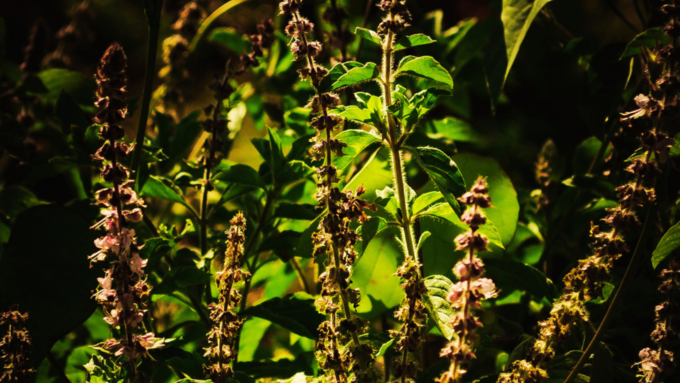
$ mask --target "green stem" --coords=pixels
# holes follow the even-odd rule
[[[249,0],[234,0],[226,3],[221,6],[205,19],[199,28],[197,33],[192,40],[189,47],[188,52],[189,57],[195,50],[197,46],[201,39],[212,23],[229,10],[234,7]]]
[[[582,355],[564,382],[565,383],[570,383],[574,381],[592,353],[602,337],[606,328],[611,320],[614,316],[613,314],[623,295],[623,292],[631,281],[632,270],[635,268],[642,253],[641,249],[641,245],[647,237],[650,218],[654,209],[653,205],[648,211],[644,223],[641,235],[636,245],[633,255],[630,260],[627,267],[622,280],[595,334]]]
[[[148,27],[147,53],[144,82],[144,86],[137,132],[136,137],[136,145],[133,153],[131,170],[135,176],[136,181],[135,185],[139,185],[139,177],[140,173],[138,170],[140,165],[149,111],[150,102],[153,91],[153,81],[155,74],[155,66],[158,47],[159,32],[160,26],[160,18],[163,0],[145,0],[144,4]]]

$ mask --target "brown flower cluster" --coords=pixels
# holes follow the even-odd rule
[[[121,46],[114,42],[107,50],[101,60],[96,76],[98,86],[96,106],[103,109],[95,115],[95,122],[101,124],[99,135],[105,142],[92,157],[104,163],[101,173],[102,179],[112,186],[96,191],[96,205],[102,207],[103,219],[92,228],[104,228],[108,233],[95,241],[98,251],[88,258],[93,262],[109,260],[111,268],[105,271],[105,278],[98,278],[99,287],[94,296],[97,302],[103,306],[106,314],[105,320],[111,327],[123,329],[124,339],[109,339],[99,346],[117,356],[124,355],[129,359],[131,371],[135,372],[137,360],[143,356],[148,356],[148,350],[163,346],[163,340],[156,338],[152,332],[141,335],[137,334],[147,309],[143,309],[151,287],[145,283],[146,278],[143,270],[147,261],[142,259],[139,254],[141,247],[136,243],[135,230],[130,228],[130,224],[141,220],[144,203],[137,196],[134,190],[134,179],[129,179],[130,171],[120,162],[132,151],[133,146],[121,141],[125,134],[119,123],[125,118],[127,111],[124,96],[126,89],[126,56]]]
[[[166,88],[162,97],[162,101],[166,110],[170,110],[169,105],[177,104],[183,102],[183,95],[177,84],[188,76],[185,67],[186,59],[192,39],[195,37],[202,21],[206,16],[206,12],[202,5],[197,1],[190,1],[181,9],[177,21],[171,26],[175,33],[163,41],[163,61],[165,65],[159,72],[159,76],[164,79]]]
[[[662,74],[655,82],[649,81],[651,93],[638,95],[635,99],[638,109],[624,114],[622,120],[629,122],[629,133],[636,136],[641,145],[640,155],[633,158],[625,170],[635,176],[633,181],[617,188],[619,201],[617,206],[608,209],[608,214],[603,220],[607,227],[593,224],[590,233],[594,254],[582,261],[564,277],[565,288],[561,297],[554,304],[548,319],[539,323],[541,328],[539,337],[524,360],[514,362],[511,371],[500,375],[499,383],[535,383],[547,378],[546,365],[555,355],[555,349],[569,337],[571,329],[578,321],[588,321],[588,315],[583,302],[602,296],[603,284],[610,280],[610,273],[615,261],[629,250],[623,236],[641,225],[635,210],[655,202],[654,180],[661,171],[658,165],[666,162],[670,148],[674,143],[669,134],[661,129],[672,129],[671,121],[676,121],[679,115],[677,94],[680,89],[680,82],[673,58],[677,50],[676,41],[676,7],[664,8],[665,12],[671,14],[673,20],[663,29],[669,36],[670,44],[656,47],[653,51],[643,50],[644,64],[656,63],[662,65]],[[644,357],[652,358],[651,352]]]
[[[273,42],[274,27],[271,19],[264,19],[261,23],[257,25],[257,33],[250,35],[249,37],[251,44],[251,53],[249,54],[243,52],[240,58],[244,70],[250,67],[255,67],[259,66],[258,57],[263,57],[264,53],[262,49],[266,49],[270,48]]]
[[[663,281],[659,288],[661,292],[667,295],[667,301],[656,306],[655,329],[651,334],[651,338],[657,346],[657,350],[646,348],[640,351],[639,356],[641,360],[637,364],[639,371],[640,382],[645,383],[654,383],[658,382],[661,374],[670,372],[674,367],[673,363],[674,353],[670,350],[678,345],[678,335],[671,326],[673,316],[678,314],[677,294],[680,290],[678,283],[680,276],[680,264],[675,259],[671,259],[668,269],[663,269],[660,275]]]
[[[315,116],[310,124],[318,131],[313,140],[312,155],[316,160],[325,159],[325,164],[317,168],[317,189],[315,197],[327,210],[327,214],[319,224],[319,231],[313,235],[314,257],[326,254],[330,257],[326,269],[318,279],[322,287],[321,298],[316,302],[320,310],[330,318],[319,327],[320,337],[316,347],[320,366],[329,374],[329,379],[335,383],[347,382],[352,372],[352,380],[365,381],[374,373],[372,351],[368,345],[360,342],[359,335],[367,330],[364,321],[351,313],[350,304],[357,305],[360,300],[360,292],[350,287],[349,273],[358,255],[354,247],[359,238],[358,234],[350,228],[350,223],[356,218],[361,224],[368,219],[363,210],[368,208],[375,210],[374,206],[359,198],[365,191],[361,186],[355,191],[340,191],[336,184],[339,180],[337,168],[332,164],[333,154],[340,156],[346,144],[332,137],[332,132],[343,120],[338,116],[328,111],[341,103],[339,97],[333,93],[316,94],[307,106]],[[292,39],[291,48],[296,60],[305,60],[307,65],[298,71],[303,80],[309,79],[318,92],[320,81],[329,71],[316,63],[315,58],[321,50],[321,44],[317,41],[310,41],[307,36],[313,29],[313,24],[299,14],[302,0],[287,0],[280,3],[281,14],[292,17],[285,31]]]
[[[0,375],[0,383],[26,383],[30,382],[36,371],[32,368],[30,357],[31,338],[28,332],[24,326],[29,317],[28,313],[22,314],[19,310],[18,305],[13,305],[8,312],[0,313],[0,326],[8,326],[8,331],[0,340],[0,365],[3,369]]]
[[[479,177],[470,190],[459,199],[462,203],[470,207],[461,215],[461,221],[469,225],[469,231],[456,237],[457,249],[467,252],[464,258],[455,265],[453,270],[459,280],[450,290],[448,299],[452,307],[457,311],[450,324],[457,335],[457,339],[452,341],[441,350],[440,355],[450,360],[450,368],[436,381],[442,383],[456,383],[461,381],[463,375],[466,371],[462,369],[462,364],[468,362],[474,357],[473,346],[477,339],[475,329],[481,326],[479,320],[473,315],[472,310],[481,310],[481,300],[493,298],[497,296],[495,285],[491,279],[485,278],[480,278],[484,271],[484,263],[475,255],[480,252],[487,251],[488,238],[478,232],[479,226],[486,223],[486,217],[481,208],[487,208],[491,207],[486,181],[483,177]]]
[[[249,278],[251,274],[240,269],[240,259],[243,255],[245,238],[246,219],[240,211],[230,221],[231,226],[227,233],[227,247],[225,255],[223,271],[217,273],[215,282],[219,292],[218,302],[209,304],[210,316],[213,324],[208,336],[209,345],[204,355],[210,362],[209,366],[203,366],[204,372],[214,382],[224,382],[233,377],[233,370],[230,364],[236,357],[238,352],[234,342],[243,322],[233,310],[243,298],[234,285]]]
[[[390,31],[395,34],[409,26],[412,20],[411,15],[405,4],[406,0],[381,0],[378,6],[381,10],[388,12],[388,14],[379,25],[378,32],[383,33]]]

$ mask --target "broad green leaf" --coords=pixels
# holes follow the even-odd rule
[[[376,31],[365,29],[366,28],[357,27],[355,30],[355,34],[360,37],[366,40],[374,43],[380,45],[382,44],[382,40],[378,33]]]
[[[436,42],[428,36],[424,34],[416,34],[409,36],[405,36],[400,39],[397,42],[394,47],[394,52],[401,50],[417,46],[430,44]]]
[[[492,205],[491,209],[486,209],[485,213],[498,230],[502,238],[504,247],[512,241],[517,225],[519,213],[519,204],[516,191],[510,179],[500,166],[497,161],[492,158],[467,153],[455,155],[453,158],[460,169],[465,179],[471,184],[481,175],[487,178],[487,182]]]
[[[184,157],[195,141],[203,130],[200,122],[197,120],[200,115],[200,111],[196,111],[189,114],[174,126],[170,117],[160,113],[156,113],[158,133],[158,147],[162,148],[169,159],[162,163],[163,170],[169,170]]]
[[[278,180],[278,174],[284,163],[284,158],[281,140],[278,134],[271,128],[267,127],[268,131],[270,146],[270,168],[272,172],[274,179]]]
[[[91,298],[92,292],[97,286],[96,278],[104,275],[99,263],[90,268],[88,256],[95,252],[94,240],[105,233],[89,229],[96,218],[96,210],[68,208],[58,205],[42,205],[30,208],[19,214],[14,222],[9,240],[0,259],[0,307],[2,311],[17,303],[21,312],[28,312],[30,316],[26,326],[32,338],[32,360],[36,368],[58,340],[77,328],[90,317],[97,305]]]
[[[154,294],[170,294],[179,289],[183,289],[190,286],[200,285],[204,285],[210,281],[210,274],[204,271],[199,269],[195,266],[183,266],[179,267],[173,267],[167,275],[163,279],[161,283],[153,289]]]
[[[75,101],[82,105],[90,105],[93,101],[93,96],[96,89],[96,85],[94,79],[77,72],[59,68],[47,69],[36,76],[41,80],[48,92],[44,97],[53,102],[57,101],[62,91],[65,91],[73,97]]]
[[[528,265],[517,262],[499,259],[485,259],[484,261],[489,279],[490,277],[500,289],[509,289],[513,288],[527,292],[539,299],[544,297],[551,301],[560,295],[552,281],[545,276],[542,272]]]
[[[23,187],[16,185],[9,185],[3,187],[0,191],[0,213],[12,220],[16,219],[17,215],[26,210],[41,203],[32,191]]]
[[[222,169],[219,173],[215,174],[214,179],[229,183],[261,188],[265,189],[264,183],[255,169],[247,165],[238,164]]]
[[[494,38],[490,44],[485,57],[485,63],[488,87],[491,97],[493,109],[499,97],[511,68],[516,58],[523,41],[533,21],[541,10],[550,0],[503,0],[500,22],[497,28]]]
[[[339,78],[347,73],[351,70],[355,68],[359,68],[363,66],[363,64],[356,62],[347,62],[343,63],[339,63],[335,65],[321,81],[319,87],[319,92],[323,93],[331,91],[331,88],[334,84]]]
[[[590,137],[580,143],[576,149],[573,160],[573,164],[574,174],[578,175],[587,174],[591,164],[594,160],[602,144],[602,143],[597,137]],[[611,146],[609,146],[605,149],[604,153],[600,155],[600,159],[605,158],[610,154],[612,150]],[[601,164],[599,164],[593,168],[591,173],[594,173],[601,168]]]
[[[375,135],[361,130],[352,129],[350,130],[346,130],[337,135],[335,138],[341,141],[347,145],[343,150],[344,156],[334,156],[333,161],[338,170],[341,171],[351,164],[354,159],[373,143],[381,141],[381,139]]]
[[[416,251],[419,252],[420,252],[422,248],[424,243],[431,235],[432,234],[428,231],[424,231],[421,235],[417,245]]]
[[[316,311],[313,297],[303,293],[299,293],[283,298],[274,298],[251,307],[239,314],[244,317],[251,316],[268,320],[283,327],[296,334],[307,338],[316,339],[318,336],[317,330],[319,325],[325,320],[325,317]]]
[[[403,260],[403,252],[394,238],[400,234],[396,228],[390,228],[385,230],[372,239],[355,265],[351,277],[354,288],[359,288],[362,294],[362,298],[357,312],[366,313],[381,309],[373,306],[378,301],[383,308],[391,308],[397,306],[404,296],[398,279],[393,275]]]
[[[245,362],[253,360],[262,338],[271,325],[271,322],[260,318],[249,318],[243,325],[241,329],[241,340],[239,344],[239,360]]]
[[[441,138],[445,138],[457,142],[480,142],[481,138],[466,121],[449,116],[441,120],[432,121],[431,124],[434,126],[435,134],[429,134],[429,136],[436,139]]]
[[[429,192],[421,195],[417,197],[413,203],[412,208],[412,214],[414,215],[418,214],[424,210],[428,207],[436,203],[445,201],[444,197],[441,192],[433,191],[434,192]]]
[[[64,90],[62,90],[56,103],[54,114],[60,119],[62,131],[67,134],[71,131],[70,126],[75,125],[83,129],[88,128],[88,122],[85,114],[73,97]]]
[[[379,217],[371,216],[368,221],[363,223],[359,228],[358,232],[361,236],[361,240],[360,245],[357,246],[359,251],[360,255],[364,253],[364,251],[369,245],[371,241],[376,235],[387,227],[386,222]]]
[[[277,176],[277,183],[282,186],[300,180],[309,176],[314,173],[314,168],[310,167],[307,163],[297,160],[293,160],[284,163],[279,172]]]
[[[300,135],[303,135],[311,129],[309,119],[311,112],[310,108],[297,107],[284,112],[284,123],[286,127],[293,130]]]
[[[273,216],[275,217],[299,220],[314,220],[317,216],[316,206],[309,204],[297,204],[284,202],[280,202],[277,206]]]
[[[667,44],[669,37],[663,31],[663,27],[653,27],[637,35],[626,47],[621,57],[621,59],[641,54],[645,46],[652,49],[658,44],[660,46]]]
[[[445,203],[440,203],[431,206],[423,211],[419,212],[419,216],[426,216],[440,218],[456,227],[460,233],[465,232],[469,230],[469,226],[461,221],[458,215],[454,212],[449,204]],[[478,232],[484,235],[493,244],[503,249],[503,243],[501,235],[491,219],[489,217],[486,223],[479,228]],[[450,238],[451,247],[453,245],[453,240],[455,236]],[[489,209],[485,209],[485,213],[489,211]],[[450,253],[453,253],[453,246]],[[428,229],[431,233],[433,231]]]
[[[311,362],[314,358],[313,353],[300,353],[294,360],[282,358],[275,361],[270,360],[262,361],[239,362],[233,367],[236,371],[241,372],[255,379],[270,378],[287,378],[301,371],[309,375],[313,375],[313,371],[311,367]]]
[[[140,251],[140,256],[148,261],[145,270],[149,272],[155,271],[162,257],[166,255],[172,248],[173,243],[167,239],[158,237],[156,238],[150,238],[144,242],[144,247]]]
[[[350,121],[357,122],[362,124],[373,125],[373,122],[370,110],[366,108],[362,108],[354,105],[350,105],[343,108],[341,112],[338,115]]]
[[[150,176],[150,177],[145,184],[140,194],[144,197],[160,198],[184,205],[185,206],[190,209],[192,208],[184,201],[184,199],[171,188],[162,182],[162,178],[158,176]]]
[[[459,211],[460,207],[456,199],[461,196],[466,192],[466,185],[462,174],[456,163],[442,151],[438,149],[429,147],[417,147],[412,150],[412,153],[416,154],[415,158],[423,169],[425,170],[447,201],[455,211]]]
[[[352,68],[346,73],[339,77],[332,85],[330,90],[332,91],[347,87],[356,85],[360,83],[377,79],[380,77],[380,68],[375,63],[369,62],[364,65],[365,66]]]
[[[218,43],[231,50],[236,54],[240,54],[250,47],[250,41],[242,33],[238,33],[234,28],[224,27],[218,27],[211,32],[208,39],[212,42]]]
[[[430,318],[445,337],[451,341],[454,337],[454,331],[450,324],[455,313],[447,298],[453,284],[448,278],[442,275],[430,275],[423,280],[427,289],[427,293],[423,295],[423,302],[428,312]]]
[[[363,185],[366,191],[363,197],[369,201],[373,199],[377,190],[381,190],[392,184],[393,177],[388,160],[390,151],[386,148],[382,148],[375,151],[369,158],[359,172],[344,186],[343,191],[352,190],[356,190],[359,186]]]
[[[429,79],[445,85],[449,88],[453,88],[453,81],[449,72],[445,69],[433,58],[429,56],[425,56],[414,58],[411,55],[402,59],[394,76],[407,75]]]
[[[652,255],[652,266],[656,269],[660,263],[666,259],[672,252],[680,246],[680,223],[677,223],[669,229],[662,237]]]
[[[275,233],[263,240],[258,249],[258,252],[273,251],[281,260],[286,261],[290,260],[294,255],[294,247],[300,241],[301,233],[291,230],[283,230],[283,231]]]
[[[318,230],[318,226],[326,212],[324,212],[318,215],[310,224],[306,230],[301,234],[300,239],[295,249],[295,256],[306,258],[312,258],[313,254],[314,246],[312,240],[312,235]]]

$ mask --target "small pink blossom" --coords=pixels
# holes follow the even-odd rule
[[[472,283],[472,289],[480,295],[487,299],[494,298],[497,296],[496,287],[494,283],[491,279],[485,278],[480,278]]]

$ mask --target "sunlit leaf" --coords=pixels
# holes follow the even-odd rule
[[[433,58],[429,56],[424,56],[415,58],[412,56],[408,56],[401,60],[398,68],[395,73],[395,76],[407,75],[429,79],[442,84],[449,88],[453,88],[453,81],[449,72],[445,69]]]
[[[427,289],[427,293],[423,295],[423,302],[428,312],[430,318],[435,324],[440,331],[448,340],[452,340],[454,336],[454,331],[450,324],[455,313],[447,298],[453,284],[448,278],[442,275],[430,275],[423,280]]]
[[[669,229],[662,237],[652,255],[652,266],[656,269],[660,263],[664,261],[670,254],[680,246],[680,223],[677,223]]]

